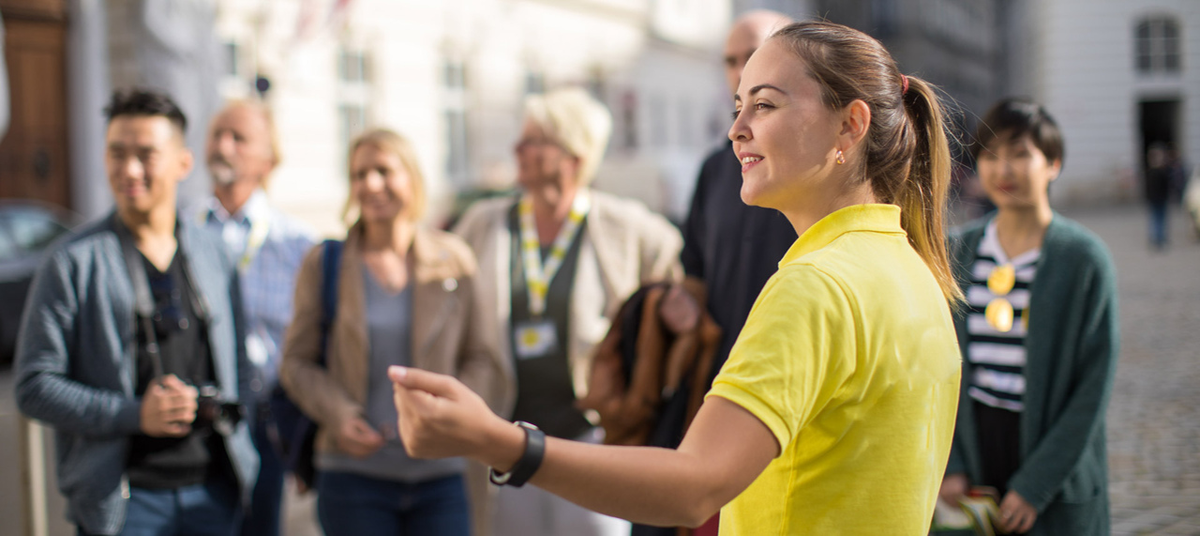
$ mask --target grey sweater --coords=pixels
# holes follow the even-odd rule
[[[89,534],[118,534],[124,523],[128,486],[124,467],[131,436],[140,432],[140,399],[135,396],[136,340],[133,288],[125,267],[117,231],[115,214],[91,224],[55,247],[36,274],[29,293],[16,350],[16,395],[18,407],[27,416],[44,422],[55,429],[58,484],[67,501],[67,517]],[[235,269],[220,244],[181,216],[180,249],[184,252],[210,316],[208,330],[215,378],[225,400],[243,399],[253,369],[244,352]],[[245,498],[257,478],[258,458],[250,439],[247,425],[244,421],[224,441]]]

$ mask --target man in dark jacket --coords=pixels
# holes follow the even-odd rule
[[[176,190],[192,167],[192,156],[184,144],[185,116],[169,98],[151,91],[116,92],[109,106],[105,164],[117,210],[57,246],[34,276],[17,347],[16,398],[21,412],[56,429],[58,487],[67,498],[67,515],[84,535],[147,534],[229,535],[237,526],[243,501],[257,476],[258,460],[237,404],[252,374],[242,341],[236,273],[221,244],[176,214]]]

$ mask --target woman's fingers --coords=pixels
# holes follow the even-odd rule
[[[461,385],[457,380],[449,376],[409,367],[391,366],[388,370],[389,378],[407,389],[422,391],[440,397],[454,399],[458,389]]]

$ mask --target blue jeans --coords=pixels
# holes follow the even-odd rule
[[[1153,245],[1160,247],[1164,246],[1168,243],[1167,232],[1167,214],[1168,210],[1167,201],[1160,203],[1150,203],[1150,240]]]
[[[128,502],[125,523],[118,536],[233,536],[240,523],[240,513],[237,485],[228,479],[214,479],[207,483],[172,489],[158,489],[130,488],[130,498]],[[81,536],[88,536],[81,528],[77,533]]]
[[[241,536],[276,536],[280,534],[281,522],[280,518],[283,495],[284,473],[284,463],[270,438],[269,431],[275,424],[265,419],[256,419],[252,433],[253,443],[260,456],[260,467],[256,485],[253,491],[251,505],[241,525]]]
[[[463,478],[458,475],[412,484],[371,478],[345,472],[319,472],[316,484],[318,494],[317,505],[318,518],[326,536],[470,536],[470,514]]]

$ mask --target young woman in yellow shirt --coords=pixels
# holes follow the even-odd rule
[[[493,467],[493,481],[517,486],[527,481],[595,511],[648,524],[697,526],[721,508],[721,534],[926,534],[951,444],[960,375],[960,359],[949,304],[960,296],[946,260],[942,215],[950,162],[942,115],[933,88],[917,78],[903,76],[882,45],[860,32],[832,23],[810,22],[785,26],[751,56],[734,99],[737,111],[729,135],[743,171],[742,198],[746,203],[781,210],[800,236],[765,287],[715,384],[678,450],[590,445],[549,438],[525,425],[515,427],[490,413],[482,400],[453,379],[413,369],[391,369],[405,448],[418,457],[468,456]]]

